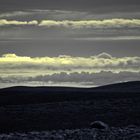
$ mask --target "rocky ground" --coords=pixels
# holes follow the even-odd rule
[[[138,126],[140,126],[140,98],[132,98],[118,99],[114,98],[116,99],[93,100],[87,101],[72,101],[68,102],[48,103],[41,104],[21,105],[13,105],[1,106],[0,109],[0,132],[5,133],[5,132],[24,131],[24,130],[29,131],[37,131],[65,129],[67,129],[88,128],[91,122],[97,121],[100,120],[106,123],[110,126],[117,127],[125,127],[131,124]]]
[[[71,129],[61,130],[43,131],[39,132],[31,132],[21,133],[17,132],[5,134],[0,134],[0,140],[140,140],[140,127],[130,126],[123,128],[117,128],[113,127],[106,129],[87,128],[83,129],[77,129],[69,130]]]

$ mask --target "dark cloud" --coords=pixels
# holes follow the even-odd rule
[[[130,10],[135,9],[136,9],[136,7],[140,5],[140,1],[138,0],[104,0],[105,1],[101,0],[58,0],[60,1],[56,0],[11,0],[13,1],[5,0],[1,0],[0,3],[0,9],[4,11],[12,10],[16,10],[23,9],[21,10],[30,9],[64,9],[69,10],[67,9],[75,10],[73,9],[80,10],[92,10],[101,8],[99,12],[101,12],[105,9],[109,9],[113,10],[113,8],[115,7],[114,11],[122,8],[122,10],[126,8],[127,9],[129,10],[130,7],[134,7]]]
[[[112,28],[108,27],[107,29],[85,28],[75,29],[68,27],[70,28],[58,27],[44,27],[36,26],[36,24],[34,25],[30,25],[22,26],[24,25],[8,26],[0,27],[1,32],[0,33],[0,54],[11,53],[13,53],[24,56],[57,56],[62,54],[66,55],[79,56],[86,56],[98,54],[104,52],[106,52],[114,56],[120,57],[121,56],[140,56],[140,52],[139,54],[140,49],[139,45],[140,43],[140,39],[139,41],[140,35],[139,28],[128,28],[121,27],[123,28]],[[27,21],[29,22],[25,22],[25,24],[28,24],[32,22]],[[33,24],[35,23],[37,22],[33,22]]]
[[[112,55],[117,57],[132,56],[140,56],[140,46],[139,48],[140,41],[138,40],[120,40],[122,41],[116,40],[73,40],[66,38],[59,39],[55,37],[54,39],[47,39],[47,36],[46,39],[42,40],[37,39],[37,38],[29,40],[24,39],[16,39],[10,40],[12,39],[7,40],[7,39],[0,41],[0,55],[8,53],[14,53],[21,56],[30,56],[34,57],[49,56],[54,57],[52,56],[65,55],[78,56],[87,57],[98,54],[104,52],[106,52]],[[45,36],[45,34],[40,34],[44,36],[40,36],[41,38],[45,37]],[[55,34],[59,34],[59,31],[58,33]],[[20,31],[17,33],[18,34]]]
[[[82,72],[80,73],[76,72],[68,74],[64,72],[59,73],[61,74],[57,74],[42,76],[38,76],[33,78],[29,78],[28,80],[35,81],[39,81],[50,82],[48,81],[57,82],[73,82],[78,83],[82,82],[85,83],[89,84],[87,83],[92,83],[94,85],[102,85],[120,82],[123,81],[123,82],[126,81],[136,81],[140,79],[140,73],[126,72],[115,73],[109,72],[103,72],[103,71],[99,73],[94,73]]]
[[[97,19],[95,20],[104,19],[122,18],[131,19],[139,19],[140,15],[140,11],[139,10],[133,11],[134,10],[128,11],[120,10],[109,12],[105,12],[99,13],[100,9],[96,11],[98,11],[99,12],[92,11],[80,10],[82,11],[74,10],[60,10],[54,9],[56,10],[43,9],[45,10],[39,9],[29,9],[27,10],[12,11],[10,12],[6,11],[4,12],[0,12],[0,18],[6,19],[8,20],[12,20],[27,21],[35,20],[36,19],[37,21],[46,20],[66,20],[86,20]]]
[[[40,75],[33,77],[17,77],[11,76],[2,78],[4,77],[1,77],[0,79],[1,83],[5,83],[8,85],[8,84],[12,83],[17,85],[21,83],[23,84],[27,83],[30,85],[34,85],[35,83],[36,87],[38,85],[53,85],[51,86],[58,84],[63,86],[64,85],[69,84],[67,85],[75,84],[75,86],[93,86],[110,84],[114,83],[130,81],[136,81],[140,79],[140,73],[130,72],[122,72],[118,73],[106,72],[103,71],[99,73],[79,72],[81,73],[75,72],[69,74],[65,73],[67,72],[55,73],[51,75]],[[1,84],[0,85],[1,87]]]

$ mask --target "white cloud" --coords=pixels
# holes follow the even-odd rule
[[[30,21],[22,21],[12,20],[0,19],[0,26],[11,25],[36,25],[46,27],[57,27],[74,28],[127,28],[125,27],[131,28],[136,27],[140,27],[140,19],[112,19],[96,20],[63,20],[59,21],[55,20],[41,20],[40,22],[36,20]]]
[[[97,58],[112,59],[112,56],[109,54],[104,52],[102,53],[98,55],[97,54]]]
[[[22,21],[12,20],[0,19],[0,26],[13,25],[18,25],[16,26],[25,25],[37,25],[38,23],[39,22],[35,20],[29,21]]]
[[[55,26],[65,27],[80,28],[84,28],[82,27],[89,28],[113,28],[128,27],[140,27],[140,19],[106,19],[102,20],[80,20],[78,21],[74,20],[76,21],[65,20],[61,21],[49,20],[42,20],[39,25],[40,26],[52,27]]]

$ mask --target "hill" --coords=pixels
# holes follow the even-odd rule
[[[30,104],[39,103],[58,102],[68,101],[87,100],[93,99],[112,98],[122,98],[135,97],[140,96],[140,81],[133,81],[131,82],[119,83],[115,84],[92,88],[85,88],[65,87],[29,87],[19,86],[0,89],[0,105],[23,104]]]

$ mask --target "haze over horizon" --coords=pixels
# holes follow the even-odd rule
[[[54,86],[52,85],[84,86],[94,86],[114,83],[122,81],[140,81],[140,9],[140,1],[136,0],[103,0],[105,1],[97,0],[59,0],[59,2],[55,0],[1,0],[0,3],[0,88],[15,85],[47,85]]]

